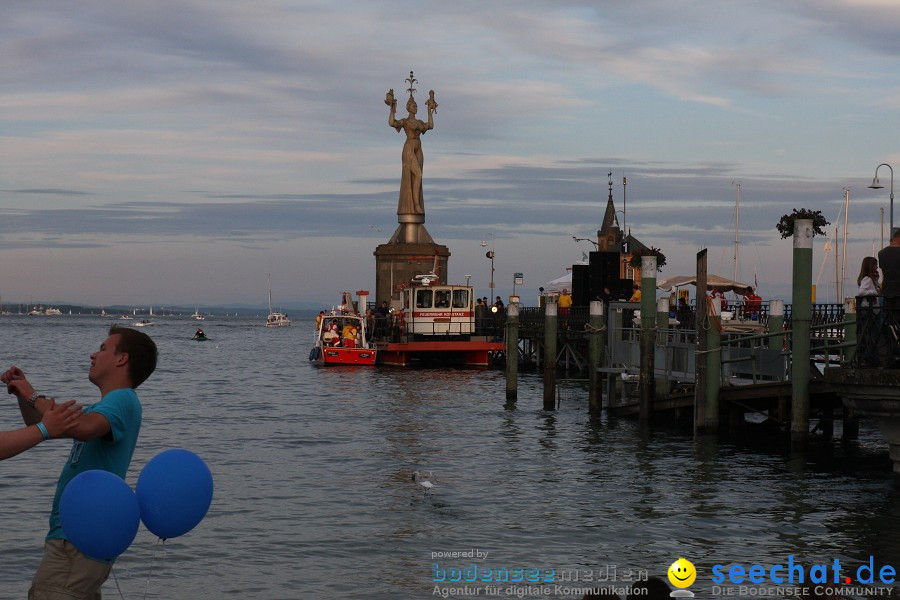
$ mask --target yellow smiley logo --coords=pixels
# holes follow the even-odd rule
[[[686,588],[693,584],[696,578],[696,570],[693,564],[684,558],[680,558],[668,568],[668,577],[670,582],[677,588]]]

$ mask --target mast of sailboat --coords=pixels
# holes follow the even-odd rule
[[[839,272],[839,266],[841,253],[840,242],[838,236],[838,227],[835,223],[834,233],[835,259],[835,303],[838,303],[840,297]]]
[[[272,312],[272,308],[271,287],[271,277],[269,273],[268,276],[268,294],[269,314],[273,313]]]
[[[733,285],[737,280],[739,245],[739,225],[740,203],[741,181],[734,181],[732,182],[736,187],[735,221],[735,234],[733,256]],[[734,297],[737,298],[737,292],[733,290]]]
[[[843,302],[846,261],[847,248],[848,222],[848,218],[850,195],[850,189],[845,187],[844,189],[845,195],[844,218],[843,244],[843,249],[841,269],[841,293],[837,300],[838,305]]]

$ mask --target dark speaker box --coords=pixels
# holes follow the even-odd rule
[[[591,298],[590,270],[589,265],[573,265],[572,270],[572,298],[574,306],[588,306]]]

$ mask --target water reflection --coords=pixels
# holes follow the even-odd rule
[[[214,343],[191,343],[194,322],[158,319],[153,332],[162,354],[160,371],[141,388],[146,417],[129,481],[161,449],[185,446],[203,456],[213,471],[216,492],[208,518],[192,533],[170,544],[165,566],[154,571],[150,597],[238,597],[409,598],[431,596],[432,551],[481,548],[490,552],[490,565],[589,569],[608,563],[661,575],[678,555],[690,558],[706,583],[713,564],[775,564],[790,554],[812,560],[840,558],[858,564],[875,554],[878,563],[900,565],[900,503],[886,450],[874,429],[863,421],[859,442],[831,441],[794,456],[783,436],[768,435],[766,427],[752,428],[736,440],[692,439],[689,427],[658,427],[643,433],[635,421],[605,415],[590,420],[584,383],[563,382],[559,411],[544,412],[540,376],[522,373],[515,407],[506,405],[503,372],[461,369],[314,368],[306,360],[312,322],[272,331],[252,322],[209,320],[203,327]],[[53,485],[68,446],[56,441],[0,464],[0,529],[4,534],[0,578],[11,597],[23,597],[37,560]],[[64,319],[47,326],[13,320],[1,321],[9,361],[19,364],[46,389],[89,400],[97,393],[87,380],[87,358],[109,325],[101,319]],[[126,598],[144,589],[148,565],[156,558],[155,541],[144,530],[120,561]],[[434,470],[437,488],[426,496],[410,479],[413,470]],[[8,429],[16,422],[14,406],[0,413]]]

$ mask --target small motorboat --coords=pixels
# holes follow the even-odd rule
[[[352,303],[346,300],[351,296],[346,292],[341,307],[321,314],[318,320],[315,343],[309,354],[309,361],[322,366],[341,365],[375,365],[377,349],[369,342],[366,328],[366,319],[354,311]]]

